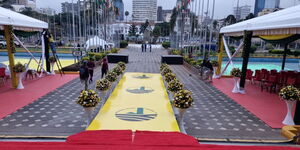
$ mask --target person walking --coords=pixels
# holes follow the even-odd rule
[[[84,83],[84,90],[87,90],[88,88],[89,70],[88,72],[87,62],[85,61],[84,60],[79,70],[80,80],[83,85]]]
[[[93,80],[93,75],[94,71],[95,63],[93,58],[90,58],[88,63],[87,64],[89,75],[89,79],[90,77],[89,82],[90,84]]]
[[[152,47],[150,43],[149,45],[149,47],[150,53],[152,51]]]
[[[147,43],[145,43],[144,46],[145,52],[147,52]]]
[[[144,52],[144,44],[143,43],[141,44],[142,52]]]
[[[203,75],[205,76],[207,81],[212,83],[213,79],[212,81],[213,71],[213,67],[209,59],[204,59],[203,63],[201,65],[203,71]]]
[[[107,73],[109,68],[108,69],[108,65],[107,58],[103,58],[101,66],[101,70],[102,74],[101,77],[102,79],[105,74],[105,77]]]

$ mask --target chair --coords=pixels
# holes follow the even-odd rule
[[[277,81],[278,77],[276,73],[275,75],[269,75],[266,81],[262,82],[261,86],[261,90],[262,92],[264,88],[267,89],[269,89],[270,94],[271,93],[273,89],[274,92],[276,92],[276,86],[278,79]]]
[[[0,79],[2,82],[4,84],[6,80],[5,68],[0,68]]]
[[[252,78],[252,79],[255,84],[255,81],[261,81],[261,77],[260,73],[261,75],[261,70],[255,70],[255,74]]]
[[[278,73],[276,69],[274,69],[270,71],[271,73],[271,75],[277,74]]]
[[[251,75],[253,75],[253,71],[249,69],[247,69],[246,74],[246,80],[249,80],[251,84],[252,82],[253,84],[253,79],[252,81],[253,76]]]
[[[288,77],[287,80],[286,85],[290,85],[295,86],[296,84],[296,78]]]
[[[299,88],[300,88],[300,72],[297,73],[296,85],[295,86]]]

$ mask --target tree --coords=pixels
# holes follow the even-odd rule
[[[126,21],[127,23],[127,17],[129,16],[129,12],[127,11],[125,11]]]
[[[213,23],[213,29],[215,30],[216,29],[218,25],[218,21],[216,20],[214,20]]]
[[[11,4],[10,0],[0,0],[0,5],[1,7],[13,10],[15,9],[11,6]]]
[[[157,27],[159,27],[160,31],[160,35],[158,36],[163,36],[163,37],[171,35],[170,34],[170,23],[166,22],[162,22],[164,23],[159,23],[155,24],[155,28],[154,29]]]
[[[134,24],[132,24],[129,29],[129,36],[136,36],[137,28]]]
[[[149,26],[149,22],[148,19],[144,22],[146,23],[141,24],[140,33],[144,33],[148,26]]]
[[[225,24],[228,25],[230,25],[236,23],[237,21],[234,15],[228,15],[225,20]]]
[[[194,30],[197,29],[198,24],[198,20],[195,14],[193,13],[191,13],[191,22],[190,20],[192,27],[191,31],[192,29],[192,33],[193,35],[196,31]]]
[[[152,35],[156,38],[160,36],[161,36],[161,27],[159,26],[155,26],[155,28],[153,30]]]
[[[177,7],[173,8],[171,17],[170,22],[170,31],[173,31],[175,26],[176,26],[176,22],[178,13],[176,8]]]

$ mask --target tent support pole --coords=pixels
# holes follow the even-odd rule
[[[49,51],[49,42],[48,38],[49,34],[48,36],[48,30],[46,30],[46,34],[43,35],[44,40],[45,44],[44,42],[45,48],[45,52],[46,66],[46,70],[47,72],[51,72],[50,66],[50,62],[48,61],[50,56]]]
[[[12,32],[13,32],[13,28],[12,26],[4,25],[5,38],[6,40],[7,45],[7,49],[9,60],[9,66],[11,74],[12,82],[12,86],[13,88],[17,88],[18,82],[16,75],[16,74],[13,70],[14,64],[15,66],[14,59],[15,48],[13,40],[14,41],[13,37],[14,39]]]
[[[244,87],[245,89],[246,74],[249,58],[250,55],[251,45],[252,36],[253,32],[251,31],[244,31],[244,44],[243,51],[242,55],[243,59],[242,72],[240,82],[240,91],[241,93],[245,93]]]
[[[218,50],[219,48],[218,53],[218,64],[219,64],[217,69],[216,74],[219,75],[221,74],[222,62],[224,48],[224,44],[222,39],[224,35],[222,34],[219,35],[218,44]]]
[[[282,66],[281,70],[284,70],[285,69],[285,65],[287,53],[288,47],[288,43],[286,43],[284,47],[284,53],[283,57]]]

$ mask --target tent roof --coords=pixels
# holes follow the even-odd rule
[[[290,34],[300,34],[300,5],[299,5],[292,7],[288,8],[272,13],[262,16],[258,17],[238,23],[228,26],[221,28],[220,33],[222,33],[230,35],[237,35],[235,36],[243,35],[243,31],[253,31],[254,36],[255,35],[269,35]]]
[[[37,31],[48,28],[48,23],[38,20],[22,14],[0,7],[0,29],[3,29],[3,25],[11,25],[15,27],[13,28],[19,30],[32,31]]]

